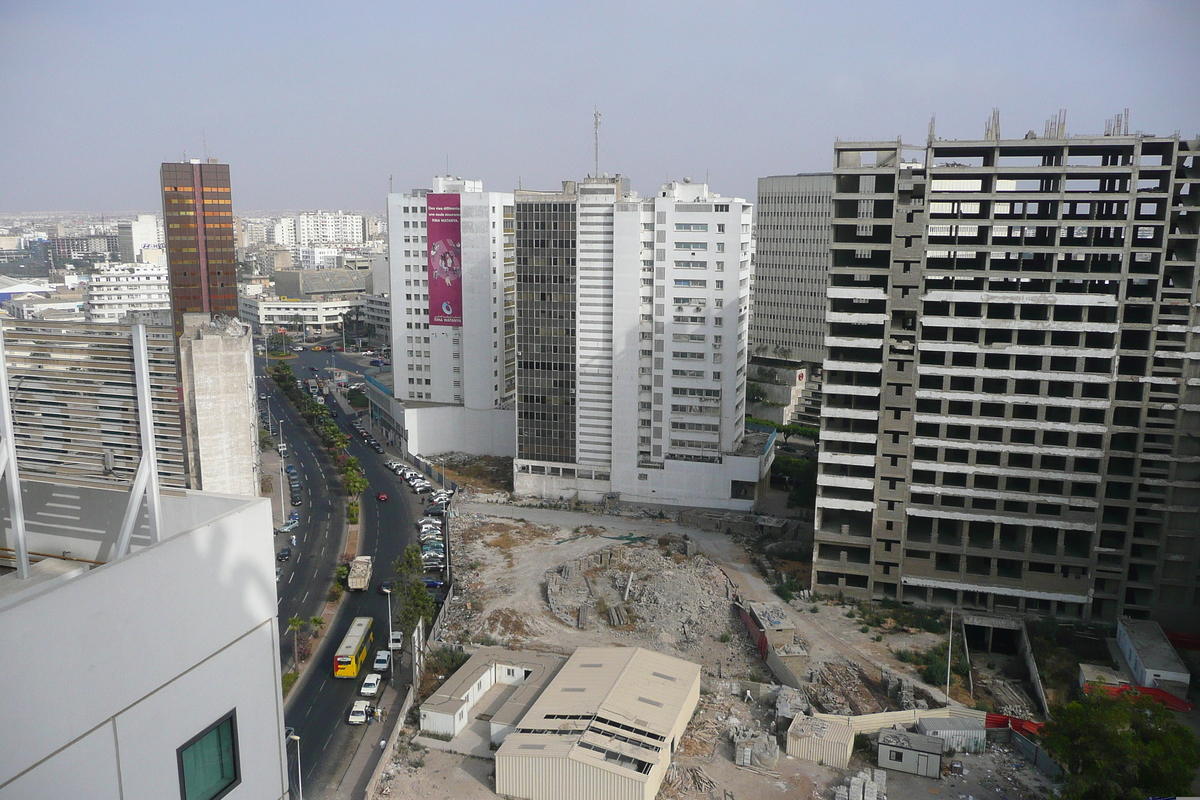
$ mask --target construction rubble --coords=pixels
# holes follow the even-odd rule
[[[657,645],[685,653],[700,646],[708,646],[733,626],[727,577],[707,557],[694,551],[687,541],[668,540],[670,545],[614,545],[561,565],[545,574],[546,596],[551,612],[564,623],[584,629],[602,623],[614,629],[625,629],[650,639]]]
[[[882,769],[861,769],[856,773],[845,778],[845,784],[833,787],[833,794],[834,800],[886,800],[887,778],[887,772]]]

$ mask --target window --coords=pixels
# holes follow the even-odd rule
[[[893,762],[903,762],[903,753],[899,751],[895,750],[889,750],[888,752],[889,760]]]
[[[231,712],[177,750],[177,757],[180,779],[181,799],[186,800],[215,800],[226,795],[240,783],[237,740],[236,711]]]

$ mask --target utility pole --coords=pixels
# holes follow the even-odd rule
[[[948,649],[948,660],[946,678],[946,695],[948,701],[950,697],[949,692],[952,660],[953,628],[954,621],[953,618],[954,607],[951,605],[950,614]]]

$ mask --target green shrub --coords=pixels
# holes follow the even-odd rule
[[[863,633],[868,633],[870,629],[869,626],[865,625],[860,628],[860,632]]]
[[[819,607],[816,605],[812,605],[809,609],[811,613],[815,614],[819,612]]]
[[[297,671],[290,671],[282,674],[282,695],[286,697],[298,679],[299,675]]]
[[[722,643],[729,643],[732,639],[732,632],[726,631],[720,635],[719,640]]]

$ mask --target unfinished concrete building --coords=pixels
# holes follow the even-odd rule
[[[1197,547],[1200,529],[1200,383],[1196,267],[1200,204],[1200,140],[1132,134],[1115,120],[1105,135],[1065,136],[1061,118],[1047,125],[1046,136],[1004,141],[995,117],[982,141],[931,140],[920,149],[893,142],[840,142],[835,145],[835,189],[813,586],[816,591],[990,610],[1114,621],[1121,615],[1160,620],[1166,628],[1200,628]]]

